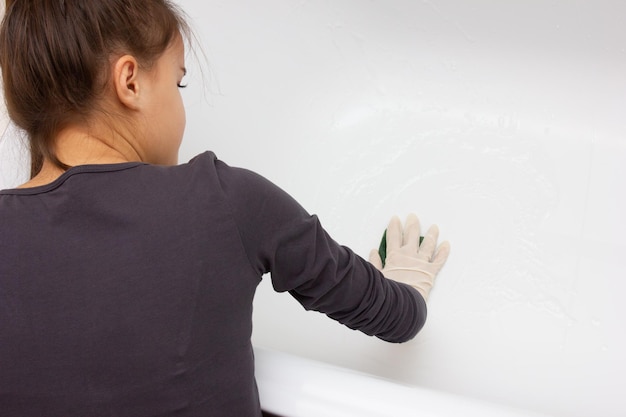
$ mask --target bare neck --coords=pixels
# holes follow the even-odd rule
[[[132,142],[128,140],[120,133],[107,129],[107,136],[94,129],[87,130],[79,127],[68,127],[59,133],[55,139],[55,151],[58,159],[68,166],[75,166],[93,164],[105,164],[141,161],[142,157]],[[29,188],[49,184],[63,174],[64,170],[56,165],[52,161],[45,159],[42,168],[38,174],[19,188]]]

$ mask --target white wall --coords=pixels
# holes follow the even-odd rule
[[[544,0],[505,1],[489,0],[240,0],[218,1],[185,0],[180,2],[192,17],[209,62],[203,79],[191,59],[190,87],[185,92],[189,125],[181,161],[209,148],[228,163],[257,170],[287,190],[320,219],[335,238],[364,256],[377,244],[390,215],[417,212],[425,226],[438,223],[444,238],[452,242],[452,253],[430,297],[428,324],[415,340],[403,345],[391,345],[349,330],[316,313],[306,313],[289,295],[273,293],[269,278],[259,288],[256,304],[254,344],[331,363],[406,383],[560,416],[626,416],[623,376],[626,372],[625,303],[621,300],[626,289],[626,221],[626,127],[623,116],[626,104],[626,3],[620,1]],[[11,186],[3,164],[2,187]]]

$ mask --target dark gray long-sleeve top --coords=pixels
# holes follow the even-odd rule
[[[186,164],[170,167],[133,163],[74,167],[46,187],[0,191],[0,413],[3,417],[196,416],[260,416],[251,342],[253,296],[263,274],[270,272],[273,286],[279,292],[287,291],[307,309],[320,311],[349,327],[394,343],[411,339],[423,326],[426,316],[426,303],[413,288],[385,279],[379,271],[348,249],[334,242],[311,215],[281,189],[250,171],[229,167],[207,151]]]

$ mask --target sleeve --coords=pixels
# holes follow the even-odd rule
[[[424,325],[426,318],[426,303],[419,293],[410,286],[387,279],[375,267],[348,248],[335,242],[322,227],[317,216],[308,214],[291,196],[264,178],[248,170],[230,167],[220,161],[215,161],[219,181],[239,230],[241,240],[251,264],[260,274],[270,273],[274,289],[279,292],[289,292],[305,309],[321,312],[348,327],[390,342],[400,343],[412,339]]]

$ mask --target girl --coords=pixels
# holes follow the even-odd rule
[[[290,293],[307,309],[320,311],[349,327],[393,343],[412,339],[425,323],[427,295],[450,250],[447,242],[437,248],[437,228],[430,228],[421,247],[418,218],[410,215],[404,227],[395,216],[387,229],[388,256],[385,268],[375,253],[370,264],[331,239],[317,220],[278,187],[248,170],[231,168],[208,151],[177,167],[177,156],[185,125],[185,113],[178,88],[185,73],[184,40],[190,32],[181,12],[167,0],[8,0],[0,34],[0,59],[6,103],[11,120],[28,135],[32,157],[30,181],[18,188],[0,192],[0,408],[2,416],[261,416],[250,340],[253,293],[263,274],[270,272],[275,290]]]

